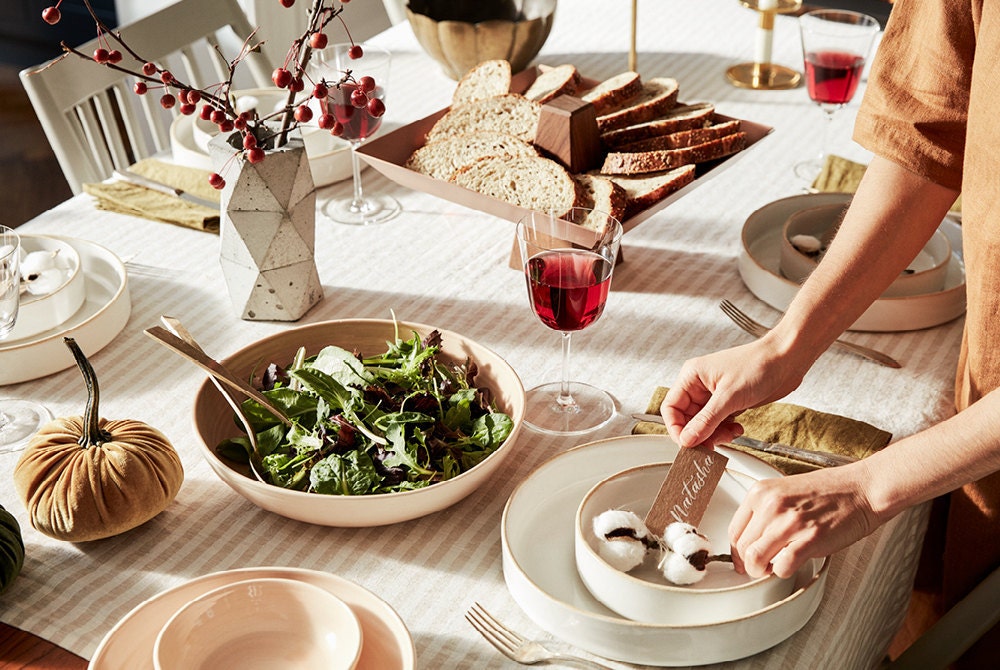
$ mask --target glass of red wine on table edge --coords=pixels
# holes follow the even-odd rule
[[[823,9],[804,14],[799,20],[807,88],[810,99],[819,105],[824,114],[823,144],[817,157],[798,163],[795,167],[796,176],[811,183],[820,172],[827,153],[830,130],[835,113],[851,101],[858,87],[869,53],[880,28],[877,19],[854,11]]]
[[[589,215],[593,221],[593,209],[575,208],[559,218],[548,213],[532,212],[517,223],[517,240],[526,281],[529,302],[535,314],[545,326],[562,334],[561,381],[546,383],[528,390],[525,422],[536,431],[557,434],[576,434],[591,431],[607,423],[615,414],[614,401],[606,391],[585,383],[570,380],[569,365],[572,333],[586,328],[602,316],[622,235],[621,223],[606,214],[599,215],[608,222],[592,246],[588,247],[560,239],[559,226],[580,225]]]
[[[388,51],[369,45],[354,45],[345,43],[333,45],[313,53],[316,73],[329,83],[327,98],[320,99],[321,119],[335,127],[336,134],[350,143],[353,172],[353,193],[350,199],[330,200],[320,209],[324,215],[335,222],[354,225],[368,225],[387,221],[400,213],[401,207],[394,198],[381,194],[367,194],[363,192],[357,148],[380,128],[385,107],[385,87],[387,83],[391,57]],[[336,85],[349,71],[352,76],[336,87]]]

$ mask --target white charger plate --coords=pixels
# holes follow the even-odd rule
[[[794,590],[787,598],[751,614],[699,625],[666,625],[635,622],[620,616],[594,599],[577,573],[574,556],[574,527],[576,511],[584,495],[596,483],[612,473],[633,466],[672,460],[679,447],[666,436],[636,435],[596,441],[559,454],[537,468],[513,492],[504,509],[501,527],[504,577],[512,597],[536,624],[568,643],[606,658],[632,663],[659,666],[686,666],[722,662],[747,657],[780,643],[805,625],[821,602],[827,576],[829,560],[810,559],[796,575]],[[781,475],[778,471],[758,459],[733,449],[720,448],[729,459],[728,467],[758,480]]]
[[[798,291],[799,285],[780,274],[780,254],[782,226],[790,215],[803,209],[834,203],[846,203],[853,196],[840,193],[818,193],[793,196],[772,202],[757,210],[749,216],[742,230],[742,246],[738,262],[740,276],[750,291],[773,308],[785,311]],[[858,331],[891,332],[915,330],[936,326],[957,318],[965,312],[965,271],[961,256],[961,227],[950,218],[946,218],[939,227],[949,239],[955,251],[952,255],[943,290],[925,294],[877,299],[848,330]]]
[[[415,650],[411,636],[403,621],[391,606],[366,589],[350,581],[332,574],[314,570],[280,567],[256,567],[231,570],[204,575],[162,592],[133,608],[103,637],[88,666],[89,670],[153,670],[153,648],[159,631],[175,612],[190,601],[219,587],[244,580],[262,578],[279,578],[299,580],[324,589],[348,604],[359,620],[362,628],[363,644],[356,670],[412,670],[415,666]]]
[[[85,299],[78,311],[58,326],[23,338],[0,341],[0,385],[11,384],[36,379],[75,366],[74,358],[63,342],[63,337],[73,337],[88,356],[95,353],[111,342],[125,326],[131,313],[131,306],[125,267],[117,256],[104,247],[86,240],[53,236],[53,238],[67,242],[79,253],[85,278]]]

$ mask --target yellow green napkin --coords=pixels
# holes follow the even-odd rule
[[[811,185],[813,190],[819,192],[855,193],[867,166],[833,154],[828,154],[825,159],[823,167]],[[956,213],[961,213],[961,197],[959,197],[949,211]]]
[[[94,184],[83,184],[84,191],[97,199],[97,206],[102,209],[146,218],[211,232],[219,232],[220,209],[195,204],[173,196],[122,181],[111,181]],[[167,163],[154,159],[143,159],[132,166],[129,170],[148,178],[183,190],[199,197],[213,201],[219,201],[219,192],[208,183],[209,171]]]
[[[744,427],[746,435],[762,441],[783,443],[811,450],[852,456],[856,458],[862,458],[885,447],[891,439],[891,434],[864,422],[791,404],[777,402],[744,411],[738,418],[738,422]],[[818,466],[793,459],[752,450],[733,444],[728,446],[748,453],[767,462],[785,474],[793,474],[815,470]],[[632,434],[666,434],[666,429],[662,424],[650,422],[639,422],[633,427]],[[658,387],[650,400],[647,413],[658,414],[660,405],[668,390],[664,387]]]

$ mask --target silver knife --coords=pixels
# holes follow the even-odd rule
[[[220,203],[205,199],[178,188],[173,187],[169,185],[146,177],[126,169],[113,171],[113,175],[117,178],[123,181],[169,195],[174,196],[191,203],[217,210],[220,210]]]
[[[755,450],[792,458],[822,467],[834,467],[851,463],[858,459],[848,456],[824,452],[819,452],[783,444],[766,442],[745,436],[740,436],[733,439],[731,443]],[[632,418],[641,421],[655,422],[661,424],[665,423],[662,416],[657,414],[633,413]]]

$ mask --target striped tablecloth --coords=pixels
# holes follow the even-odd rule
[[[298,566],[332,572],[368,588],[396,608],[413,634],[420,668],[497,668],[506,664],[462,619],[474,599],[523,632],[546,637],[514,603],[501,576],[500,513],[513,487],[544,459],[585,441],[629,433],[631,411],[642,411],[656,386],[670,384],[685,359],[747,340],[715,306],[727,297],[766,322],[778,314],[747,291],[736,270],[741,226],[751,212],[770,201],[801,192],[791,166],[818,148],[823,119],[802,90],[767,92],[733,89],[724,78],[727,66],[752,58],[756,17],[734,0],[640,2],[638,70],[645,76],[673,76],[680,82],[682,100],[713,100],[721,113],[773,126],[775,132],[732,166],[627,234],[606,312],[597,323],[574,338],[574,375],[612,391],[623,412],[609,426],[584,438],[552,438],[524,430],[503,477],[446,511],[409,523],[371,529],[337,529],[305,525],[259,510],[220,482],[196,451],[191,423],[191,400],[204,375],[141,334],[163,314],[178,315],[209,353],[219,356],[290,325],[241,321],[232,314],[218,262],[219,240],[213,235],[96,210],[87,196],[78,196],[23,226],[25,232],[76,236],[102,243],[127,261],[172,269],[171,278],[135,273],[129,278],[133,312],[121,335],[91,359],[101,378],[103,415],[143,420],[165,431],[182,456],[187,478],[175,502],[153,521],[118,538],[78,545],[50,540],[31,529],[8,476],[18,455],[1,455],[0,501],[22,522],[28,557],[19,580],[0,599],[0,618],[87,657],[114,623],[144,599],[195,576],[241,566]],[[500,352],[529,386],[558,376],[558,336],[539,324],[528,308],[522,276],[508,267],[514,224],[400,187],[368,169],[364,174],[365,188],[394,194],[406,213],[378,227],[354,228],[317,220],[317,260],[326,296],[300,323],[348,317],[397,317],[454,329]],[[754,668],[870,668],[881,658],[906,608],[925,515],[920,509],[905,514],[834,558],[824,603],[803,630],[772,650],[725,667]],[[962,329],[960,320],[916,333],[852,333],[854,341],[882,349],[905,364],[892,371],[842,353],[825,353],[788,401],[866,421],[902,437],[950,415],[952,378]],[[602,78],[626,69],[630,3],[592,0],[563,0],[539,63],[573,62],[589,77]],[[375,38],[396,56],[388,88],[389,122],[406,123],[446,106],[454,85],[420,49],[404,23]],[[41,400],[58,416],[82,413],[86,394],[76,369],[0,389],[0,395]],[[802,59],[794,19],[778,17],[773,60],[794,66]],[[848,140],[855,101],[832,128],[848,156],[865,158]],[[348,196],[350,185],[344,182],[321,190],[320,198]]]

